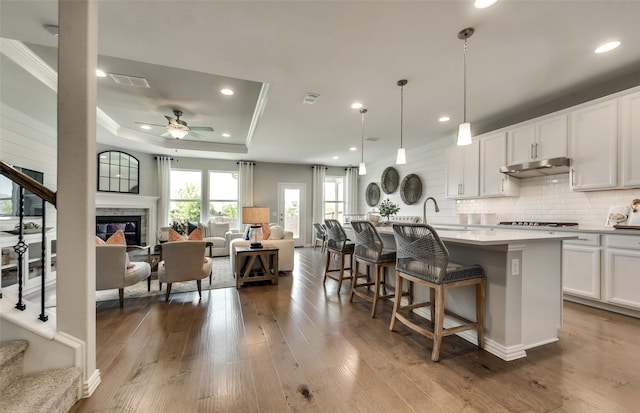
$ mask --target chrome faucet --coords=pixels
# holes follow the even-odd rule
[[[434,202],[435,210],[436,213],[440,212],[439,211],[439,207],[437,202],[435,198],[431,197],[427,197],[429,198],[426,198],[423,204],[423,224],[427,224],[426,206],[428,201],[431,200]]]

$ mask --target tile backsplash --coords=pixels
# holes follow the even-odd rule
[[[607,214],[610,206],[625,205],[631,205],[631,201],[636,198],[640,198],[640,189],[614,190],[585,192],[571,191],[569,183],[569,173],[557,175],[520,179],[520,195],[516,197],[493,198],[469,200],[462,200],[457,202],[457,213],[496,213],[499,221],[522,220],[578,222],[582,226],[604,226]]]

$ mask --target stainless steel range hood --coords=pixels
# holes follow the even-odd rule
[[[559,157],[545,160],[526,162],[526,163],[504,166],[500,168],[500,172],[518,178],[522,178],[560,174],[569,172],[570,166],[570,159],[565,157]]]

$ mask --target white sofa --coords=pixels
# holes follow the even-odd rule
[[[217,222],[214,220],[210,220],[206,223],[199,223],[203,233],[203,241],[212,243],[213,244],[210,255],[212,257],[225,256],[229,255],[230,250],[229,247],[232,240],[237,238],[241,238],[242,234],[236,229],[231,230],[229,227],[229,223],[225,222]]]
[[[275,247],[279,249],[278,254],[278,270],[288,272],[293,271],[294,265],[294,248],[293,233],[290,231],[283,231],[281,226],[273,225],[271,228],[271,236],[266,240],[262,240],[262,245],[270,247]],[[235,257],[236,259],[235,249],[238,247],[250,246],[251,241],[240,238],[237,238],[230,241],[229,253],[231,261],[231,268],[235,271]],[[273,235],[277,236],[281,233],[283,235],[276,239],[272,238]]]

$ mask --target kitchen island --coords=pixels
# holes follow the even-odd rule
[[[481,264],[486,272],[485,341],[485,350],[507,361],[525,357],[527,349],[558,341],[557,330],[562,326],[562,240],[577,238],[570,234],[507,230],[436,230],[449,251],[451,261],[463,264]],[[475,316],[475,291],[473,287],[447,290],[446,307],[452,311],[473,320]],[[392,227],[377,227],[386,247],[396,248]],[[477,344],[475,331],[470,330],[458,334],[472,343]],[[415,290],[416,300],[424,300],[429,292]],[[455,320],[445,318],[445,328],[456,325]],[[418,308],[417,313],[429,319],[428,311]]]

